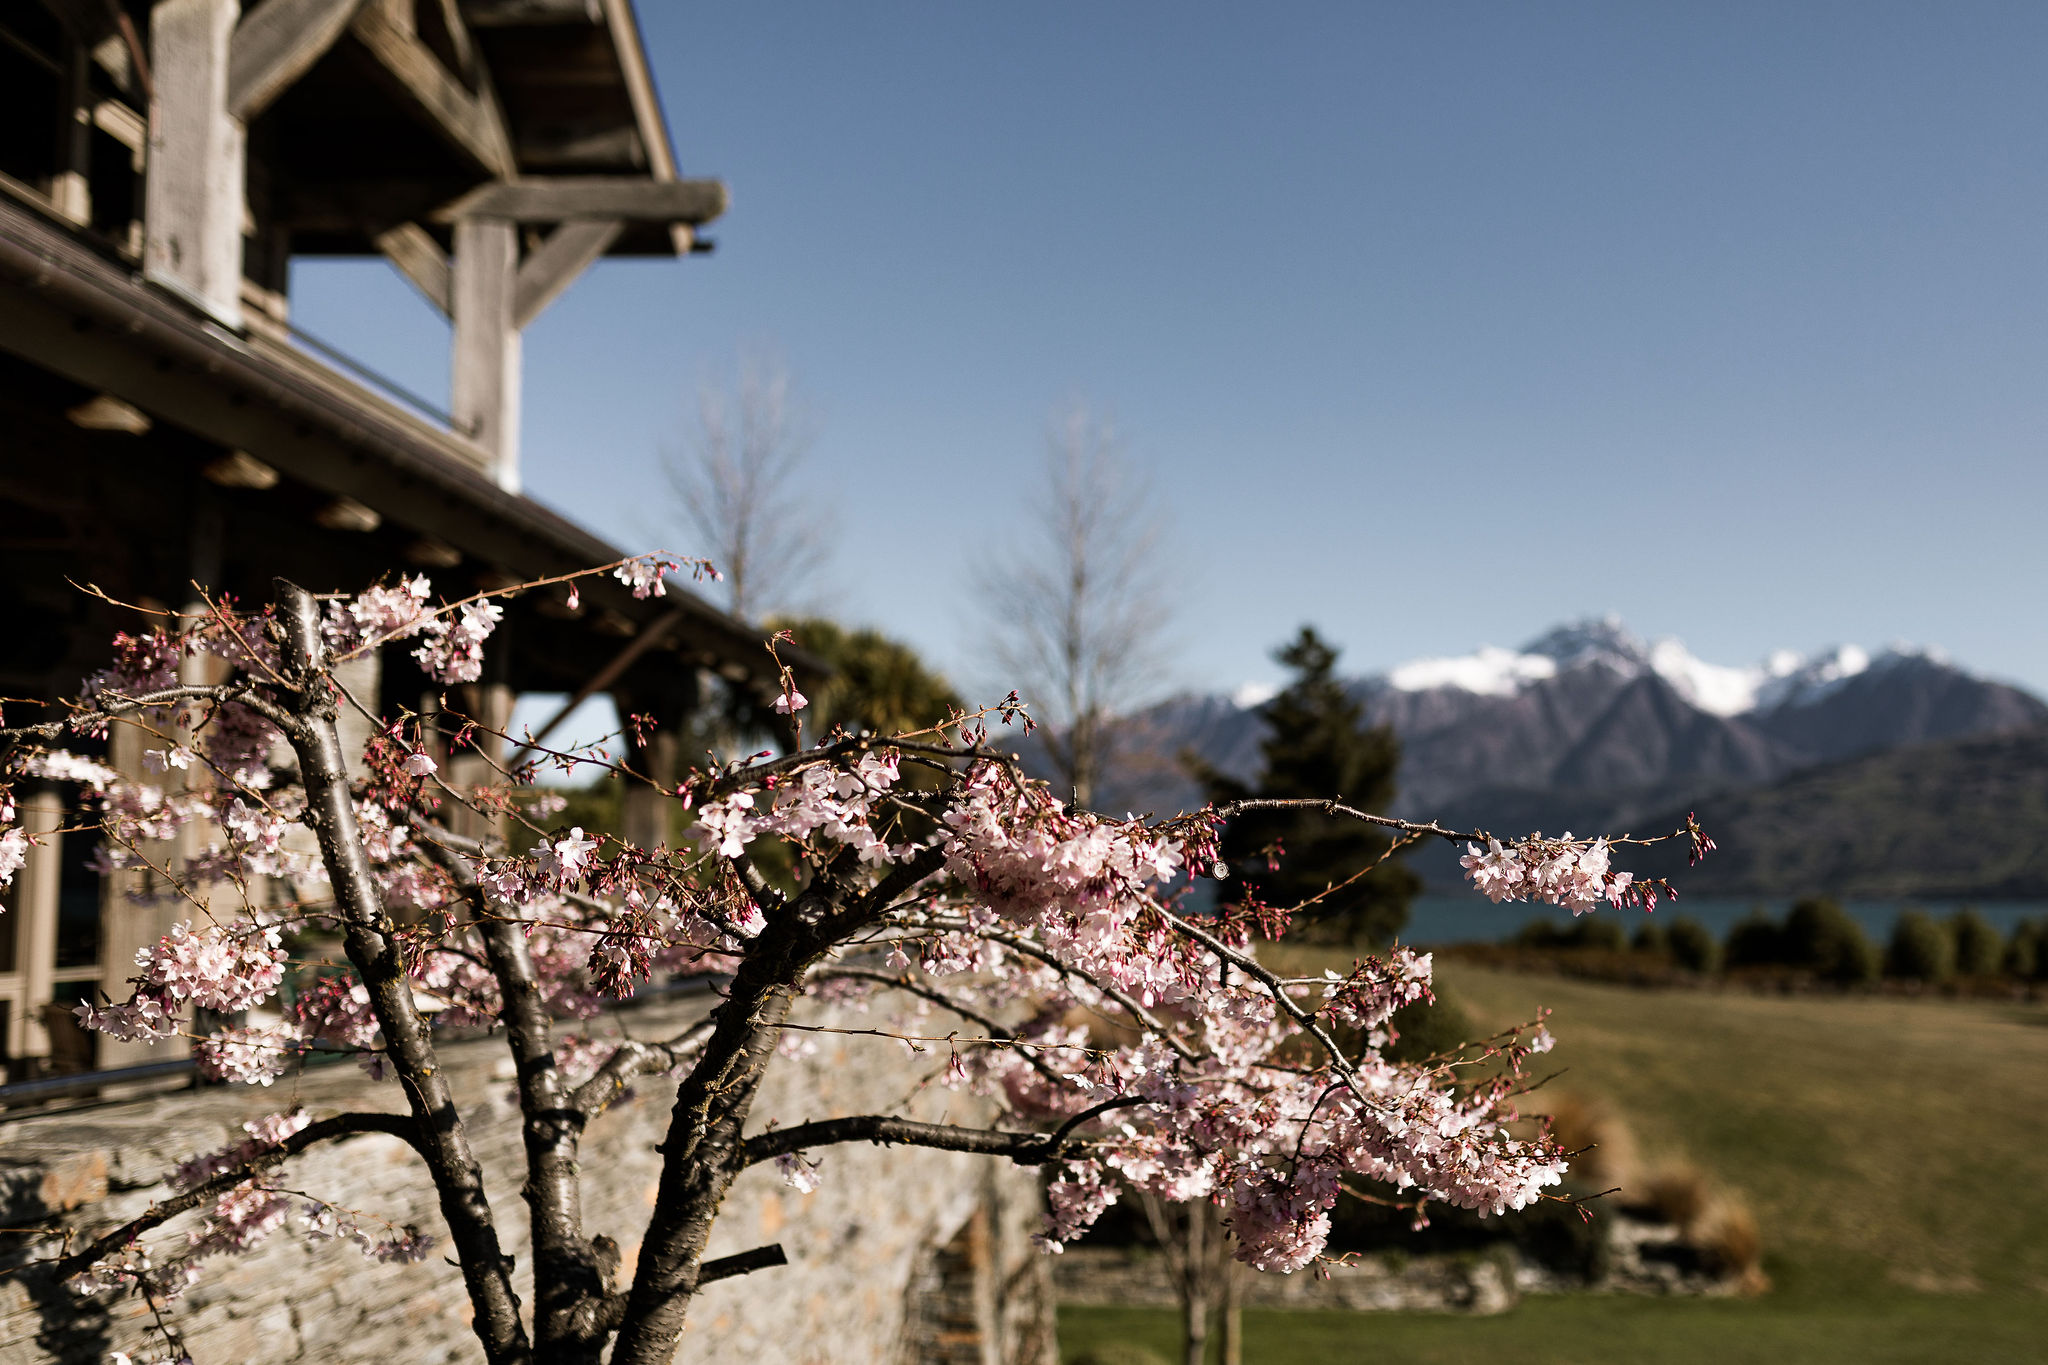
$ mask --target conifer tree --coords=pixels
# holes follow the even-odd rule
[[[1387,855],[1389,836],[1375,829],[1317,811],[1244,812],[1229,821],[1220,849],[1227,868],[1223,899],[1238,902],[1249,896],[1277,909],[1289,909],[1314,900],[1295,918],[1297,933],[1383,944],[1400,931],[1421,881],[1411,869]],[[1276,651],[1274,657],[1295,674],[1293,681],[1264,708],[1269,731],[1263,745],[1264,769],[1256,791],[1207,767],[1197,771],[1215,801],[1251,796],[1297,798],[1340,793],[1344,804],[1384,810],[1393,802],[1400,743],[1388,727],[1367,725],[1362,705],[1350,696],[1334,671],[1339,652],[1306,625],[1296,639]]]

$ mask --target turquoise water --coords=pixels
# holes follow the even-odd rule
[[[1500,941],[1511,937],[1529,922],[1546,918],[1561,925],[1572,917],[1558,908],[1511,903],[1496,905],[1473,893],[1418,896],[1401,940],[1418,945]],[[2048,917],[2048,901],[1911,901],[1845,901],[1845,908],[1878,941],[1887,937],[1900,910],[1912,905],[1943,917],[1964,904],[1973,904],[2000,932],[2008,932],[2020,919]],[[1781,918],[1793,898],[1686,898],[1675,903],[1665,902],[1649,917],[1639,910],[1603,910],[1598,913],[1619,923],[1631,934],[1646,918],[1665,921],[1682,914],[1700,922],[1719,937],[1758,906]]]

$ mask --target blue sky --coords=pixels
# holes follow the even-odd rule
[[[837,507],[838,540],[818,603],[906,638],[964,683],[989,686],[969,573],[1039,459],[1048,414],[1077,395],[1113,413],[1158,488],[1176,584],[1174,682],[1199,689],[1273,678],[1266,650],[1306,620],[1346,646],[1349,669],[1527,639],[1558,618],[1611,611],[1727,664],[1843,641],[1936,643],[1970,666],[2047,692],[2048,326],[2048,8],[2037,4],[840,5],[643,3],[643,23],[684,172],[724,177],[734,198],[709,258],[601,264],[527,333],[525,439],[527,490],[632,548],[692,549],[662,512],[657,453],[680,442],[700,380],[752,344],[781,351],[816,416],[812,480]],[[430,394],[446,393],[446,329],[386,266],[303,264],[294,279],[298,321]]]

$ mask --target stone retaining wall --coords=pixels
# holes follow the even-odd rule
[[[822,1187],[801,1195],[763,1166],[744,1175],[723,1210],[708,1253],[714,1257],[780,1241],[792,1264],[706,1287],[695,1304],[680,1362],[895,1365],[1051,1365],[1056,1360],[1049,1272],[1027,1239],[1039,1227],[1039,1193],[1033,1174],[984,1157],[860,1144],[820,1150]],[[419,1266],[376,1265],[348,1245],[314,1246],[287,1230],[252,1255],[214,1259],[174,1314],[198,1365],[478,1362],[458,1272],[438,1253]],[[88,1235],[145,1208],[174,1163],[238,1138],[240,1121],[302,1103],[317,1117],[346,1109],[400,1108],[398,1092],[347,1065],[317,1069],[264,1092],[212,1088],[0,1122],[0,1196],[9,1228],[57,1214]],[[935,1121],[974,1121],[961,1098],[927,1083],[945,1060],[880,1039],[797,1033],[808,1042],[773,1068],[755,1112],[756,1127],[888,1109]],[[81,1300],[31,1270],[0,1278],[0,1362],[104,1362],[115,1349],[152,1359],[162,1353],[140,1300]],[[674,1083],[654,1077],[597,1121],[584,1145],[586,1228],[619,1241],[629,1277],[654,1193]],[[518,1192],[524,1165],[503,1042],[486,1039],[447,1045],[441,1054],[470,1125],[505,1241],[525,1265],[525,1209]],[[397,1139],[371,1135],[307,1152],[287,1169],[290,1185],[338,1205],[439,1233],[439,1219],[415,1158]],[[664,1037],[706,1007],[702,998],[632,1010],[597,1025]]]

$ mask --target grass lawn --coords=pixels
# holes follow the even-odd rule
[[[2048,1301],[2038,1297],[1997,1302],[1910,1293],[1880,1298],[1821,1300],[1778,1294],[1751,1301],[1657,1300],[1584,1296],[1527,1300],[1506,1315],[1475,1319],[1413,1314],[1246,1310],[1245,1365],[1637,1365],[2021,1365],[2048,1360]],[[1142,1344],[1178,1362],[1176,1314],[1167,1310],[1063,1307],[1060,1318],[1063,1359],[1071,1360],[1091,1346],[1111,1342]]]
[[[1761,1222],[1773,1292],[1751,1300],[1655,1300],[1586,1296],[1529,1300],[1502,1318],[1247,1312],[1247,1365],[1270,1361],[1563,1362],[2048,1362],[2048,1009],[1952,1001],[1641,991],[1595,983],[1481,971],[1445,962],[1439,980],[1482,1025],[1505,1025],[1551,1006],[1559,1089],[1604,1099],[1633,1128],[1647,1162],[1689,1161],[1746,1197]],[[1069,1356],[1102,1340],[1139,1341],[1171,1354],[1176,1339],[1170,1314],[1073,1308],[1062,1312],[1062,1343]]]

